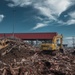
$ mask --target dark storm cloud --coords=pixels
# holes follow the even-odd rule
[[[70,17],[69,13],[74,12],[75,12],[75,5],[71,5],[68,9],[61,13],[59,17],[58,18],[58,19],[64,21],[62,22],[66,22],[71,19],[71,15]]]

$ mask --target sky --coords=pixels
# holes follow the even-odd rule
[[[14,28],[14,32],[17,33],[31,33],[36,32],[34,33],[38,32],[36,33],[41,32],[57,32],[59,34],[63,34],[63,35],[65,39],[64,43],[69,43],[69,45],[71,44],[72,46],[72,39],[73,37],[71,36],[75,36],[75,0],[0,0],[0,33],[11,33],[13,32],[13,28]]]

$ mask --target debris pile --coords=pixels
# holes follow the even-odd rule
[[[8,43],[7,47],[5,47],[0,50],[0,60],[7,63],[13,62],[13,59],[19,60],[21,58],[26,57],[27,59],[28,56],[32,56],[34,53],[34,47],[26,43],[25,43],[21,40],[9,40],[11,39],[7,40],[7,45]]]
[[[66,54],[58,52],[57,51],[56,55],[52,56],[52,55],[40,53],[40,49],[38,53],[36,50],[37,50],[36,48],[32,46],[27,43],[25,43],[21,40],[10,40],[8,41],[7,39],[7,44],[8,44],[7,46],[1,49],[0,50],[0,75],[75,75],[75,56],[71,54],[69,55],[70,54]]]

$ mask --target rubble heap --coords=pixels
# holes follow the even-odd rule
[[[58,52],[57,51],[56,55],[53,56],[48,54],[46,55],[42,53],[40,53],[40,49],[38,53],[36,50],[38,49],[28,44],[23,42],[24,41],[18,40],[19,41],[15,40],[13,40],[11,41],[8,42],[8,46],[3,48],[3,49],[0,50],[0,75],[75,75],[75,56],[71,54],[66,54]]]

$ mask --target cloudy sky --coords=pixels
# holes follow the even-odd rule
[[[22,33],[27,32],[25,33],[30,32],[58,32],[59,34],[63,34],[66,39],[71,38],[69,39],[73,38],[71,37],[75,35],[75,0],[0,0],[0,33],[9,33],[11,32],[12,34],[13,30],[13,24],[14,26],[14,32],[19,33],[20,31],[20,33],[24,32]]]

